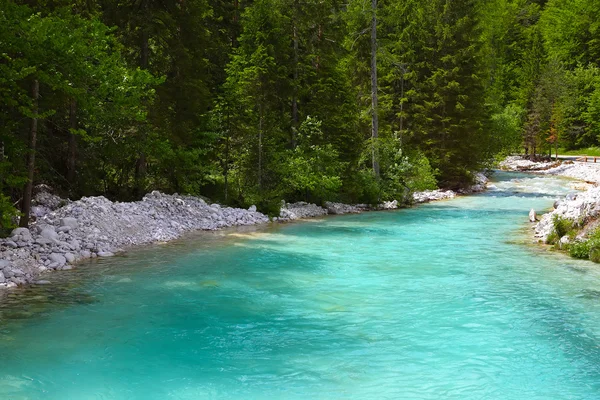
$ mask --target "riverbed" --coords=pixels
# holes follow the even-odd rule
[[[600,267],[589,262],[576,261],[533,243],[527,214],[532,207],[540,213],[550,208],[555,200],[569,190],[569,180],[512,173],[497,173],[492,191],[404,210],[332,217],[297,223],[198,234],[167,244],[147,247],[52,275],[53,285],[11,292],[0,304],[0,399],[481,399],[596,399],[600,397]]]

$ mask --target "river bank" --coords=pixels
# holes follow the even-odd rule
[[[139,202],[113,202],[104,197],[85,197],[76,201],[61,198],[50,193],[48,187],[42,187],[35,197],[35,204],[32,210],[35,219],[28,228],[16,228],[6,239],[0,239],[0,289],[27,284],[49,284],[41,275],[47,271],[72,269],[76,264],[85,260],[100,257],[110,257],[131,247],[174,240],[189,232],[204,230],[209,231],[231,227],[295,221],[301,219],[372,211],[397,209],[400,204],[396,201],[385,202],[376,207],[364,204],[350,205],[341,203],[325,202],[325,207],[303,202],[282,204],[280,215],[272,220],[252,206],[247,210],[208,203],[200,197],[164,194],[157,191],[148,194]],[[447,190],[437,190],[413,193],[413,203],[417,204],[454,198],[458,195],[484,191],[488,179],[482,174],[477,174],[475,185],[460,193]]]
[[[578,185],[574,185],[576,190],[566,195],[564,199],[555,202],[553,209],[543,215],[534,227],[534,235],[541,242],[555,245],[560,249],[568,251],[570,246],[577,246],[578,251],[570,251],[571,255],[581,258],[590,258],[590,248],[592,244],[586,245],[600,226],[598,219],[600,215],[600,165],[589,163],[580,163],[566,162],[562,163],[550,162],[535,162],[516,156],[506,158],[500,165],[501,169],[515,171],[524,171],[538,174],[562,176],[583,181]]]

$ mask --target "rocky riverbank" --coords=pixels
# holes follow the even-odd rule
[[[342,203],[326,202],[324,207],[309,203],[304,202],[288,203],[283,202],[281,207],[280,216],[274,220],[285,222],[308,218],[316,218],[328,215],[335,215],[357,213],[368,211],[393,210],[401,206],[397,200],[380,203],[378,206],[372,206],[365,204],[359,204],[351,205]],[[475,175],[475,183],[470,187],[458,192],[440,189],[436,190],[431,190],[412,193],[412,204],[419,204],[436,201],[452,199],[460,195],[470,194],[485,191],[489,180],[482,172]]]
[[[530,172],[550,175],[563,176],[583,181],[592,184],[596,184],[600,183],[600,164],[575,162],[569,161],[562,162],[558,161],[550,161],[536,162],[525,159],[519,156],[511,156],[502,161],[499,166],[502,170],[515,171]]]
[[[37,218],[29,228],[16,228],[8,238],[0,240],[0,286],[9,287],[27,283],[44,283],[37,280],[41,272],[59,269],[71,269],[73,264],[85,259],[110,256],[130,246],[173,240],[186,232],[197,230],[214,230],[232,226],[263,224],[269,222],[269,218],[252,207],[248,210],[226,207],[215,204],[209,205],[202,199],[190,196],[168,195],[155,191],[145,196],[141,201],[128,203],[112,202],[104,197],[86,197],[74,202],[65,201],[44,192],[38,193],[33,213]]]
[[[155,191],[146,195],[140,202],[113,202],[104,197],[85,197],[77,201],[62,199],[50,193],[48,187],[40,187],[35,197],[32,211],[35,221],[31,223],[30,228],[16,228],[8,238],[0,239],[0,288],[8,288],[30,283],[45,284],[50,282],[40,279],[41,273],[51,270],[65,270],[84,260],[100,257],[109,257],[132,246],[169,241],[180,237],[187,232],[199,230],[215,230],[235,226],[264,224],[269,222],[269,218],[256,210],[255,205],[246,210],[210,204],[199,197],[165,194]],[[282,204],[280,215],[272,221],[284,222],[335,214],[361,213],[365,211],[398,209],[398,201],[389,201],[374,207],[363,204],[352,205],[330,202],[325,203],[325,207],[303,202]],[[450,191],[437,190],[415,193],[413,198],[415,204],[454,198],[458,193]],[[488,179],[482,174],[478,174],[476,184],[469,190],[460,193],[470,193],[484,190]]]
[[[565,220],[569,226],[574,227],[568,232],[562,232],[556,240],[560,248],[574,241],[585,241],[588,235],[593,232],[598,225],[597,220],[600,215],[600,171],[600,165],[591,163],[566,162],[562,163],[550,162],[536,162],[525,160],[520,157],[513,156],[508,158],[499,165],[502,169],[514,171],[526,171],[541,174],[563,176],[586,182],[578,187],[584,191],[575,191],[568,194],[565,198],[555,202],[553,210],[543,215],[538,223],[534,226],[535,236],[539,241],[547,243],[552,234],[556,234],[555,220]]]

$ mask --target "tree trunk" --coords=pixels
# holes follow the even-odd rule
[[[406,70],[404,67],[401,72],[402,72],[401,79],[401,92],[400,113],[400,133],[399,131],[400,137],[400,147],[402,147],[403,138],[403,134],[404,116],[403,110],[404,100],[403,102],[404,96],[404,81]]]
[[[141,141],[142,149],[136,162],[135,169],[135,191],[138,197],[142,196],[145,189],[143,182],[147,171],[146,164],[146,155],[143,147],[146,141],[146,133],[141,131]],[[140,67],[147,70],[149,65],[149,35],[144,29],[141,34],[140,55]],[[141,130],[145,129],[142,125]]]
[[[371,84],[372,106],[372,162],[373,170],[376,176],[379,176],[379,168],[377,144],[378,136],[378,90],[377,67],[377,62],[376,58],[377,52],[377,18],[376,14],[377,8],[377,0],[372,0],[372,15],[371,38]]]
[[[69,116],[70,127],[68,143],[67,175],[67,179],[70,184],[72,189],[75,180],[76,168],[76,154],[77,146],[76,135],[72,131],[77,130],[77,124],[76,109],[77,105],[75,99],[71,99],[70,105]]]
[[[292,105],[292,148],[295,148],[297,144],[298,116],[298,103],[297,99],[299,71],[299,57],[298,53],[299,49],[299,44],[297,28],[296,24],[296,20],[294,20],[293,33],[294,61],[294,83]],[[297,1],[295,1],[293,5],[297,6]]]
[[[141,34],[140,58],[140,66],[143,70],[148,68],[149,53],[149,36],[147,32],[145,31],[144,30]]]
[[[228,180],[229,176],[230,150],[230,143],[231,125],[231,121],[229,116],[228,119],[227,133],[225,147],[225,154],[224,177],[224,193],[225,201],[227,204],[228,198],[229,187]]]
[[[38,121],[38,110],[39,88],[39,82],[36,78],[32,84],[32,92],[33,106],[29,140],[29,150],[27,158],[28,179],[24,189],[22,206],[21,210],[22,214],[19,225],[22,227],[28,227],[30,216],[32,195],[34,175],[35,165],[35,158],[37,137]]]
[[[258,181],[259,191],[262,191],[262,150],[263,128],[263,107],[262,102],[259,106],[259,126],[258,149]]]

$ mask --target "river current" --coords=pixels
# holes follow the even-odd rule
[[[0,302],[0,399],[432,399],[600,399],[600,265],[570,259],[532,242],[528,214],[532,207],[541,213],[551,207],[555,199],[569,191],[569,180],[498,172],[490,192],[403,210],[334,217],[272,227],[197,234],[168,244],[152,246],[66,272],[47,275],[54,284],[12,292]]]

